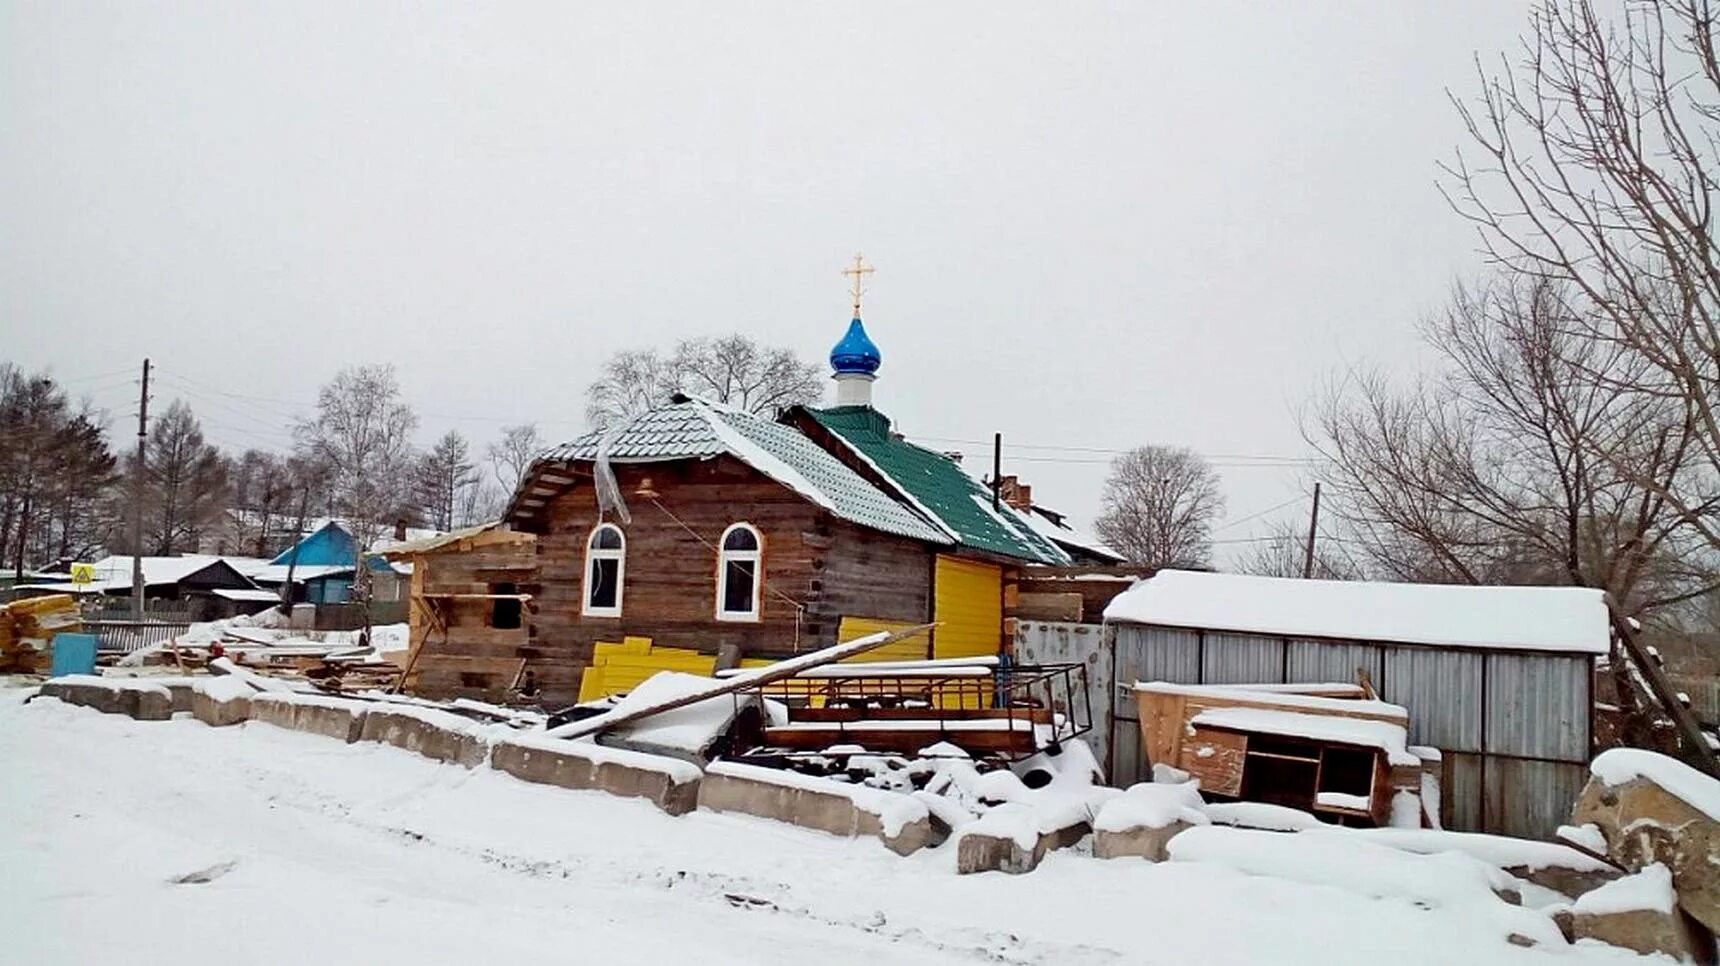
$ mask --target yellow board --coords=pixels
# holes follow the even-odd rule
[[[930,649],[929,634],[919,634],[849,658],[845,663],[858,663],[892,661],[914,661],[927,659]],[[880,632],[893,632],[913,626],[912,622],[892,621],[843,616],[838,631],[838,643],[845,643]]]
[[[581,676],[579,701],[583,702],[629,691],[660,671],[674,671],[709,676],[714,672],[715,658],[690,649],[652,646],[650,638],[628,637],[622,643],[598,642],[594,645],[592,663]]]
[[[934,594],[934,618],[939,624],[934,633],[933,657],[938,659],[998,655],[1001,649],[1003,613],[1002,598],[1002,571],[1001,567],[939,555],[936,559]]]

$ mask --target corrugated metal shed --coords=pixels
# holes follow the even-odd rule
[[[1383,655],[1380,646],[1344,641],[1302,640],[1291,639],[1289,643],[1287,655],[1286,683],[1350,682],[1356,679],[1358,669],[1364,671],[1377,688],[1382,679]]]
[[[1219,632],[1207,632],[1204,636],[1201,665],[1201,683],[1218,684],[1275,683],[1283,681],[1285,646],[1283,639],[1247,634]]]
[[[1591,662],[1583,657],[1562,658],[1540,655],[1488,654],[1486,683],[1488,694],[1485,715],[1486,752],[1527,757],[1582,762],[1587,760],[1591,740],[1587,710],[1592,672]]]
[[[1407,707],[1410,717],[1409,741],[1450,751],[1481,752],[1484,653],[1478,651],[1393,646],[1384,649],[1384,676],[1376,685],[1383,699]]]
[[[1549,836],[1564,822],[1583,783],[1591,747],[1593,657],[1580,652],[1499,650],[1253,634],[1112,621],[1107,626],[1117,680],[1205,684],[1357,682],[1356,669],[1363,668],[1383,699],[1406,707],[1410,716],[1409,741],[1443,751],[1443,810],[1448,828],[1537,837]],[[1137,714],[1132,697],[1124,695],[1114,703],[1113,776],[1119,783],[1147,775],[1147,763],[1128,759],[1140,755]]]

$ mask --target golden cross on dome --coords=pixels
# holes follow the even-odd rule
[[[852,285],[851,289],[853,318],[860,318],[861,299],[864,291],[862,284],[864,277],[873,273],[874,268],[866,264],[862,254],[857,253],[851,266],[843,270],[842,274],[851,277]]]

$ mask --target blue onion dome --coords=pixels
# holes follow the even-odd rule
[[[855,374],[874,375],[881,364],[881,353],[866,333],[860,318],[856,317],[851,322],[844,336],[831,351],[829,360],[835,374]]]

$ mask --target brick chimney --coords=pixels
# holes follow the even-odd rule
[[[1000,477],[999,488],[999,494],[1002,501],[1018,511],[1026,511],[1030,509],[1032,504],[1031,493],[1031,486],[1021,483],[1015,475],[1008,475]]]

